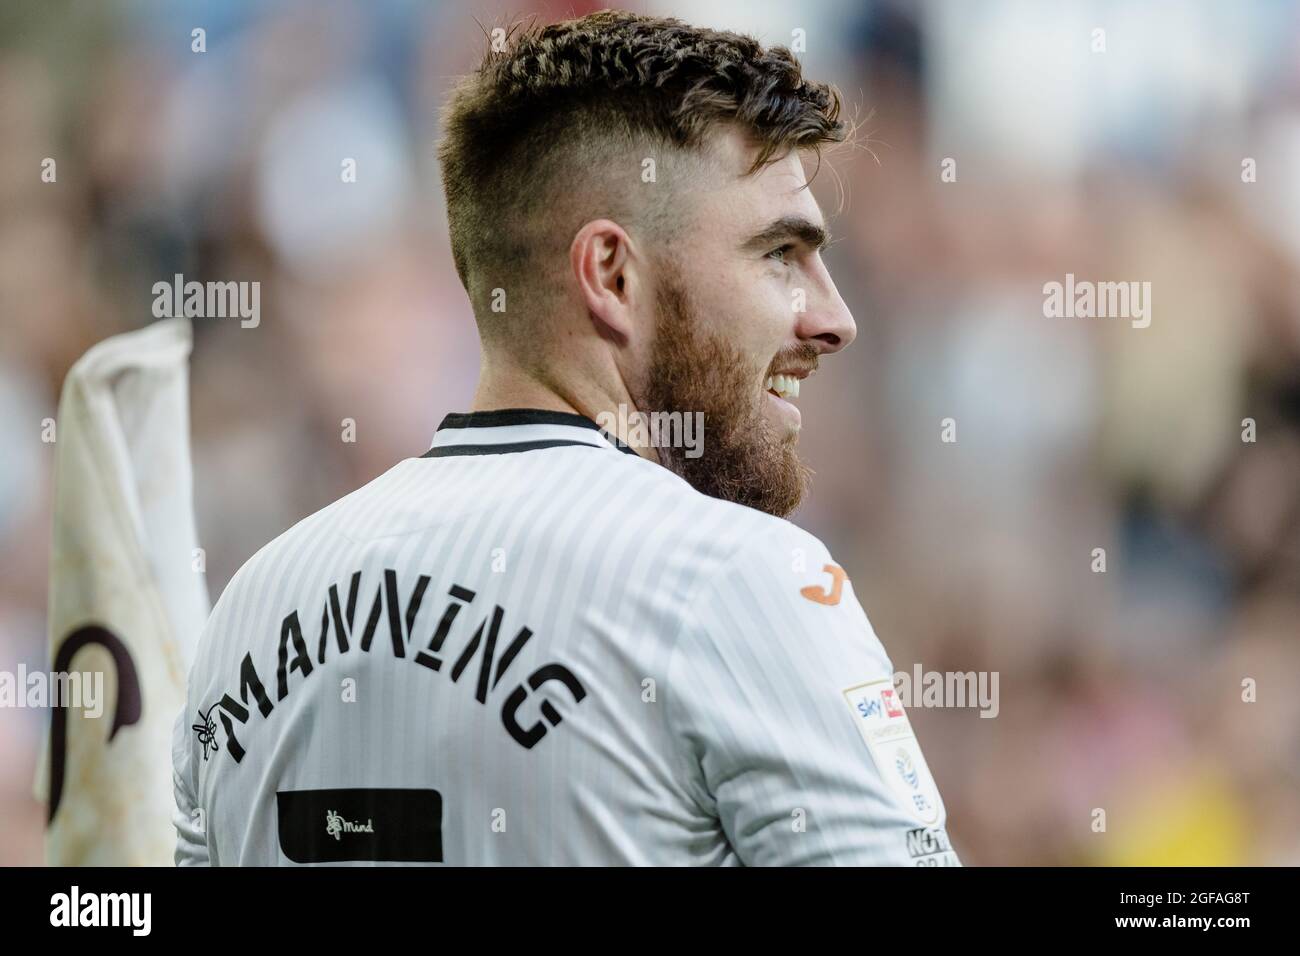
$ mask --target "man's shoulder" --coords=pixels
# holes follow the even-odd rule
[[[700,590],[729,568],[771,569],[769,576],[806,565],[817,572],[830,557],[818,538],[787,520],[739,504],[705,495],[668,469],[640,457],[613,454],[608,461],[618,476],[575,495],[567,530],[554,522],[554,502],[543,486],[504,496],[498,506],[508,511],[511,528],[507,536],[522,552],[532,552],[551,566],[577,567],[582,561],[599,560],[613,567],[651,569],[650,575],[666,583],[675,579],[674,598]],[[265,592],[269,578],[277,588],[300,576],[291,571],[305,561],[316,564],[326,552],[341,551],[349,555],[382,538],[398,548],[403,536],[446,520],[459,510],[438,498],[435,485],[412,497],[412,472],[428,462],[410,458],[369,483],[305,517],[261,547],[231,578],[213,610],[214,617]],[[492,510],[491,495],[477,495],[472,511]],[[543,495],[534,508],[528,498]],[[593,480],[593,473],[582,473],[582,481]]]
[[[671,533],[658,536],[659,546],[671,549],[702,549],[725,561],[743,561],[770,554],[773,549],[801,549],[806,552],[826,550],[818,538],[790,521],[737,503],[704,494],[669,469],[640,458],[624,463],[630,479],[622,484],[623,510],[630,518],[620,526],[624,534],[640,535],[646,519],[671,529]]]
[[[346,527],[342,519],[351,507],[371,500],[380,484],[392,474],[393,470],[344,495],[303,517],[268,541],[249,557],[231,577],[213,608],[210,618],[216,618],[232,606],[243,606],[254,592],[262,589],[269,577],[282,584],[287,576],[287,571],[300,562],[319,554],[342,535]]]
[[[620,456],[619,462],[625,470],[629,481],[639,486],[641,492],[651,492],[661,505],[670,502],[683,514],[709,515],[739,523],[751,530],[761,527],[794,526],[786,520],[746,506],[702,493],[671,469],[638,456]]]

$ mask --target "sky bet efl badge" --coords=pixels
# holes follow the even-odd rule
[[[851,687],[843,691],[856,725],[868,748],[879,772],[894,793],[916,820],[928,825],[936,824],[940,819],[940,802],[937,788],[897,694],[890,680],[883,679]]]

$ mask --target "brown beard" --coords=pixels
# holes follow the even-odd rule
[[[796,455],[794,438],[782,439],[762,414],[763,393],[755,388],[756,373],[744,356],[721,339],[707,334],[683,287],[670,282],[662,284],[657,303],[658,316],[650,372],[637,408],[644,413],[659,412],[704,413],[703,449],[700,457],[688,458],[683,447],[659,447],[660,461],[703,494],[744,505],[784,518],[795,510],[805,493],[812,473]]]

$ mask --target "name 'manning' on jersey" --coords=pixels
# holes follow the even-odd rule
[[[299,523],[258,552],[232,579],[204,629],[173,746],[178,864],[814,864],[960,865],[946,834],[943,802],[892,684],[893,667],[841,571],[818,540],[786,521],[702,495],[667,469],[641,458],[578,414],[517,410],[449,415],[426,456],[402,462],[374,481]]]

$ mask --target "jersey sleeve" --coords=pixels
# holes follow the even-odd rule
[[[691,753],[696,801],[716,817],[741,862],[749,865],[960,865],[947,837],[945,807],[893,686],[893,666],[854,594],[851,582],[818,540],[783,521],[740,548],[696,595],[673,653],[669,671],[670,721]]]
[[[173,821],[177,834],[175,861],[177,866],[209,866],[209,857],[205,829],[205,815],[197,803],[197,773],[193,761],[194,755],[192,747],[193,737],[190,727],[194,720],[187,705],[177,716],[173,731],[172,753],[175,805]]]

